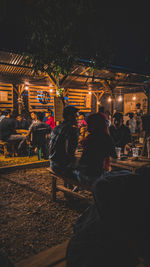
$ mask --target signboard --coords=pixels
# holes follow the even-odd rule
[[[8,92],[4,91],[0,91],[0,102],[7,102],[8,100]]]
[[[61,98],[59,97],[54,97],[54,119],[57,123],[57,121],[62,122],[63,120],[63,114],[64,106]]]
[[[86,108],[91,108],[91,94],[87,94],[85,98],[85,104]]]

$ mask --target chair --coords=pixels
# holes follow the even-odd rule
[[[38,155],[38,160],[41,160],[41,155],[43,151],[44,157],[48,156],[46,155],[47,147],[47,141],[46,136],[49,132],[50,134],[49,128],[40,128],[40,126],[36,126],[32,131],[32,143],[31,143],[34,148],[37,147]],[[29,147],[28,151],[28,155],[30,158],[31,154],[31,147]]]

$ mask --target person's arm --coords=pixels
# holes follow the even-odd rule
[[[73,162],[75,159],[75,151],[77,147],[78,143],[78,135],[77,128],[72,128],[69,134],[67,142],[67,150],[68,154],[72,160]]]

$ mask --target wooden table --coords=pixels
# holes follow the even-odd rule
[[[26,136],[27,136],[27,135],[29,132],[29,130],[23,129],[16,129],[16,133]]]
[[[127,160],[111,159],[111,166],[112,168],[115,167],[123,169],[126,169],[132,171],[134,173],[139,169],[143,167],[150,166],[150,159],[143,157],[139,157],[139,158],[135,160],[136,159],[132,157],[128,157],[130,158],[127,158]]]

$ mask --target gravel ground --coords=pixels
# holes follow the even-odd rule
[[[61,192],[57,193],[59,199],[54,203],[51,199],[51,181],[48,172],[45,168],[36,168],[38,169],[23,170],[17,171],[7,174],[2,174],[0,181],[0,251],[11,259],[13,263],[19,262],[21,260],[29,257],[34,254],[38,253],[43,250],[59,244],[68,239],[70,239],[73,233],[73,225],[78,217],[89,205],[79,200],[66,200]],[[84,192],[90,197],[90,193]]]

